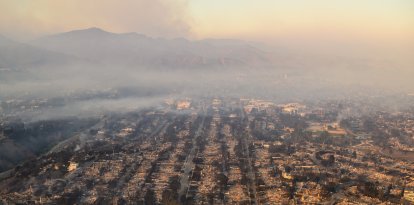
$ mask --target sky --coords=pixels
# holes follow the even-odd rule
[[[294,37],[309,36],[327,39],[333,36],[339,38],[354,38],[367,39],[378,38],[378,40],[406,40],[414,34],[414,1],[408,0],[350,0],[346,1],[340,0],[292,0],[288,1],[274,0],[259,0],[255,1],[249,0],[194,0],[191,4],[193,15],[198,25],[194,28],[197,34],[204,36],[237,36],[262,39],[260,38],[270,39],[276,37]]]
[[[286,1],[278,0],[126,0],[120,1],[112,0],[0,0],[0,33],[13,38],[22,39],[29,39],[43,35],[83,28],[96,27],[115,32],[137,32],[152,36],[169,38],[184,37],[192,39],[213,38],[235,38],[264,41],[276,41],[281,39],[304,40],[310,39],[314,41],[329,39],[333,41],[373,41],[391,44],[405,44],[412,41],[414,34],[414,1],[410,0],[293,0]]]

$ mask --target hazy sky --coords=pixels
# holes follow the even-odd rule
[[[400,43],[404,44],[411,40],[414,35],[414,0],[291,0],[287,1],[277,0],[124,0],[120,1],[114,0],[0,0],[0,33],[10,37],[27,39],[41,35],[89,27],[97,27],[116,32],[137,32],[153,36],[172,37],[205,38],[240,38],[256,40],[271,40],[283,38],[300,39],[317,39],[375,40],[392,43]]]

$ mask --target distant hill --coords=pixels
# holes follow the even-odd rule
[[[49,66],[66,64],[71,63],[79,62],[80,60],[75,57],[60,53],[46,50],[41,48],[37,48],[33,46],[26,44],[13,41],[5,37],[0,35],[0,68],[25,68],[43,66]]]
[[[44,37],[31,42],[32,45],[40,48],[88,59],[89,60],[111,64],[125,65],[129,66],[134,65],[166,67],[185,67],[238,66],[249,66],[266,65],[270,64],[267,53],[243,41],[233,40],[216,40],[212,39],[199,41],[191,41],[181,38],[175,39],[152,38],[141,34],[133,33],[128,33],[118,34],[105,31],[98,28],[91,28],[83,30],[77,30]]]

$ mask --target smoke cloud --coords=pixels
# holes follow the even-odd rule
[[[42,35],[46,33],[53,33],[82,28],[97,27],[117,32],[135,32],[142,33],[153,36],[174,37],[185,37],[190,35],[191,31],[191,19],[188,14],[187,7],[188,2],[185,0],[125,0],[121,1],[105,0],[92,0],[88,1],[78,0],[38,0],[34,1],[28,0],[18,0],[14,1],[0,1],[0,31],[3,35],[26,39]]]

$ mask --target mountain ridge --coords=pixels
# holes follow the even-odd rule
[[[138,33],[113,33],[95,27],[86,29],[77,30],[46,36],[30,42],[31,45],[52,51],[58,52],[110,64],[139,65],[144,66],[167,67],[205,67],[240,66],[267,65],[271,63],[265,52],[241,40],[215,39],[209,39],[193,41],[183,38],[168,39],[162,38],[154,38]]]
[[[1,35],[0,36],[0,68],[25,68],[29,67],[50,66],[75,63],[82,61],[74,56],[63,54],[59,52],[51,51],[31,45],[24,43],[17,42]]]

